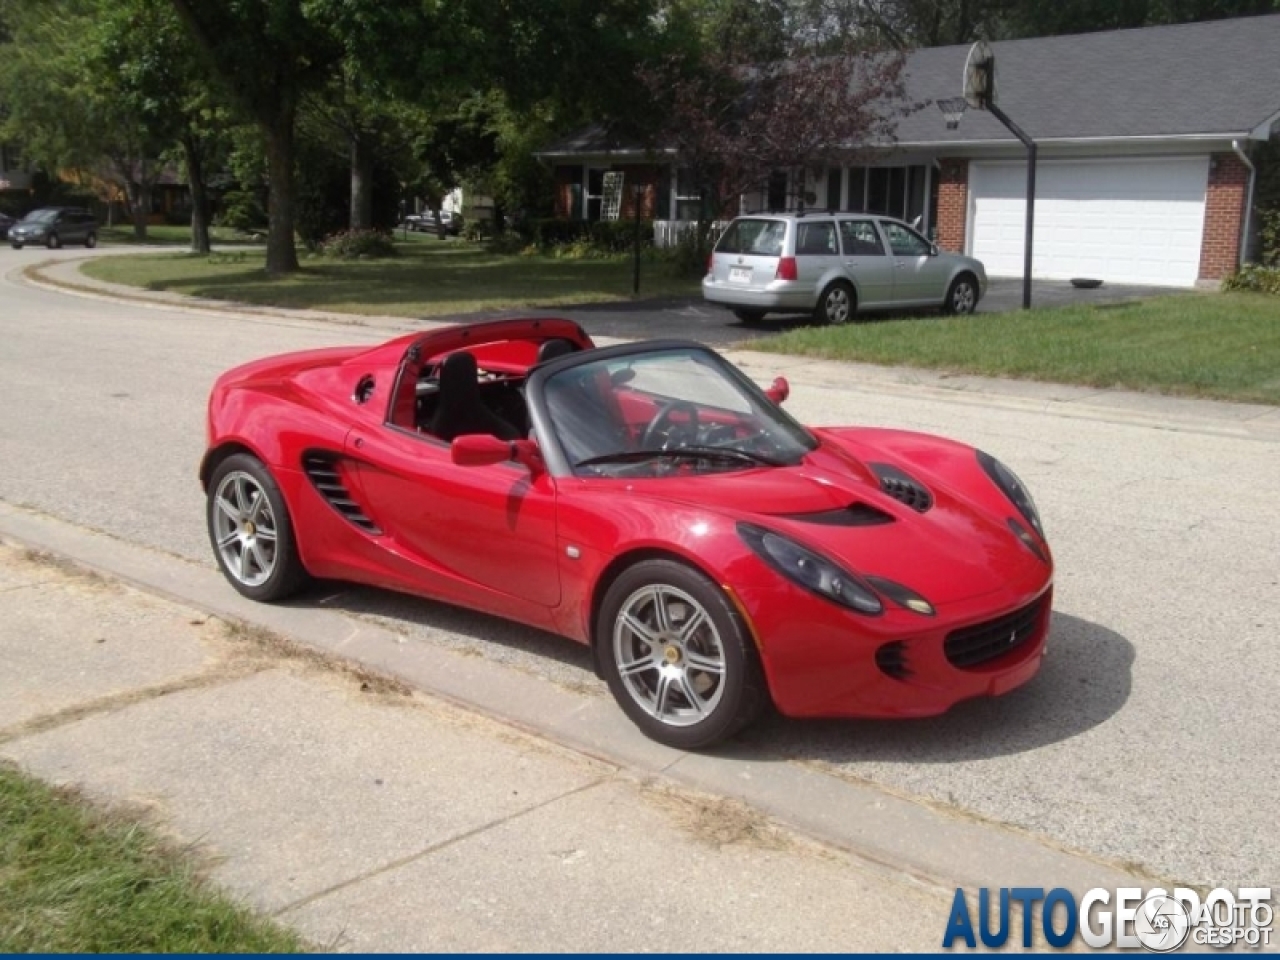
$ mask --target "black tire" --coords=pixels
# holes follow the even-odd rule
[[[85,243],[86,248],[94,248],[97,244],[97,236],[95,232],[90,232],[86,238]]]
[[[955,278],[949,288],[943,306],[943,311],[948,314],[955,315],[968,315],[975,312],[978,300],[978,287],[976,279],[972,274],[964,273]]]
[[[300,559],[286,502],[268,468],[253,455],[238,453],[224,459],[213,472],[208,485],[206,513],[206,524],[215,558],[221,571],[234,588],[244,596],[262,602],[277,602],[294,594],[307,585],[311,579]],[[274,525],[275,541],[274,557],[269,575],[261,583],[247,583],[229,564],[218,542],[216,514],[220,509],[217,496],[225,480],[238,474],[250,477],[265,495]]]
[[[50,233],[46,241],[47,249],[57,249],[61,247],[61,241],[59,237],[56,233]]]
[[[24,244],[20,243],[11,243],[12,249],[19,250],[23,249]]]
[[[767,313],[763,310],[736,308],[731,311],[735,317],[745,325],[750,325],[758,323],[762,321]]]
[[[819,298],[814,311],[814,320],[820,324],[833,325],[845,324],[853,321],[856,315],[857,299],[855,290],[848,282],[840,280],[832,283],[825,288]]]
[[[620,707],[647,737],[668,746],[685,750],[702,750],[733,736],[755,719],[768,701],[768,692],[758,654],[745,623],[728,597],[704,574],[682,563],[667,559],[648,559],[630,566],[610,585],[599,610],[595,632],[596,653],[603,676]],[[669,590],[695,601],[710,624],[693,628],[688,649],[708,663],[718,660],[722,668],[719,674],[690,668],[684,661],[684,641],[668,634],[651,645],[619,620],[624,609],[637,610],[648,587]],[[701,719],[683,722],[674,715],[670,721],[661,719],[640,701],[658,683],[666,664],[684,666],[683,681],[670,681],[666,687],[673,711],[681,701],[686,705],[686,715],[696,717],[700,712],[683,690],[702,684],[713,700]],[[636,693],[620,672],[618,647],[631,650],[644,645],[656,666],[633,671]],[[658,694],[659,714],[664,699]],[[683,598],[675,601],[688,608]],[[702,702],[697,691],[691,695]]]

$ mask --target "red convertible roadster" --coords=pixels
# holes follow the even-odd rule
[[[406,336],[380,346],[316,350],[262,360],[229,371],[216,382],[208,406],[208,449],[200,468],[211,544],[223,573],[241,594],[263,601],[281,600],[315,577],[355,581],[435,598],[554,631],[592,647],[596,667],[624,711],[653,739],[684,749],[704,748],[741,730],[769,700],[786,716],[913,717],[939,714],[962,699],[1003,693],[1029,680],[1039,668],[1051,615],[1052,559],[1033,500],[1015,475],[992,456],[946,439],[902,431],[851,427],[806,429],[780,409],[789,389],[781,377],[764,391],[711,349],[686,341],[651,341],[597,349],[576,323],[546,319],[493,322]]]

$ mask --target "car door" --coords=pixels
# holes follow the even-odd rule
[[[835,223],[830,220],[804,220],[796,221],[795,255],[798,286],[807,291],[811,291],[815,302],[831,274],[840,270],[841,260]]]
[[[898,221],[879,221],[894,262],[894,302],[900,305],[941,305],[946,293],[947,271],[934,254],[932,245],[908,226]]]
[[[894,262],[887,254],[886,249],[873,222],[868,219],[838,220],[844,270],[856,283],[859,294],[859,307],[877,307],[887,305],[892,302],[894,289]]]
[[[556,548],[556,497],[553,479],[544,473],[534,479],[527,468],[511,462],[488,466],[459,466],[452,462],[448,445],[423,433],[389,425],[371,429],[356,428],[347,439],[348,456],[356,463],[361,493],[375,522],[394,542],[396,549],[422,567],[424,578],[445,580],[446,588],[476,595],[483,606],[487,590],[546,607],[557,605],[561,594]]]

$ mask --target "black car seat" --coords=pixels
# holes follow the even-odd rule
[[[517,428],[492,412],[485,405],[480,394],[477,365],[474,355],[463,350],[448,355],[443,362],[439,376],[439,395],[436,407],[427,428],[428,432],[449,443],[457,436],[468,434],[490,434],[504,440],[515,440],[521,435]]]

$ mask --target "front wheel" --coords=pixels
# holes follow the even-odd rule
[[[207,523],[210,540],[220,569],[235,589],[246,597],[263,602],[282,600],[305,586],[309,577],[299,557],[289,515],[282,493],[267,467],[254,456],[242,453],[230,456],[218,465],[209,483],[207,503]]]
[[[46,241],[48,249],[58,249],[62,245],[59,237],[56,233],[50,233]]]
[[[750,723],[765,705],[767,693],[758,656],[746,625],[723,591],[703,574],[686,565],[666,558],[641,561],[623,572],[610,587],[601,606],[596,627],[597,655],[611,692],[624,712],[651,739],[678,749],[699,750],[729,738]]]
[[[24,244],[20,243],[11,243],[12,249],[19,250],[23,249]]]
[[[969,274],[962,274],[953,281],[948,291],[944,305],[944,311],[950,314],[959,315],[967,315],[975,312],[978,300],[977,286],[975,280]]]
[[[815,312],[815,320],[821,324],[836,325],[848,323],[853,319],[856,309],[856,294],[851,285],[843,281],[837,281],[828,286],[820,296]]]
[[[86,237],[85,244],[86,248],[94,248],[97,244],[97,237],[96,233],[91,233]]]

